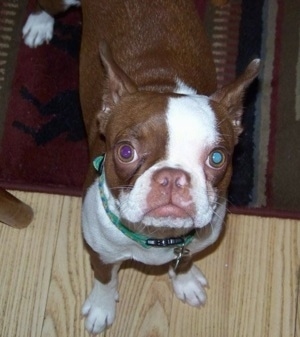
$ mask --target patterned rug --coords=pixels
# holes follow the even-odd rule
[[[250,87],[245,100],[244,126],[245,130],[236,149],[234,159],[234,171],[229,196],[229,207],[232,212],[238,213],[300,218],[300,185],[299,181],[300,157],[300,41],[300,2],[277,0],[232,0],[224,7],[213,7],[208,0],[197,0],[197,7],[211,39],[220,85],[227,83],[240,73],[253,58],[262,57],[261,77]],[[56,20],[54,37],[50,44],[34,49],[27,48],[21,41],[21,30],[27,15],[35,8],[35,0],[24,1],[2,0],[0,4],[0,186],[7,188],[73,195],[80,195],[88,161],[87,149],[78,96],[78,55],[80,42],[81,18],[80,9],[73,10]]]

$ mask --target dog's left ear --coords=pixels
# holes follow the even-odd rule
[[[233,125],[235,133],[237,139],[240,134],[243,130],[241,125],[241,121],[243,110],[243,103],[244,93],[246,89],[256,77],[259,71],[260,59],[254,59],[247,67],[243,74],[238,77],[234,82],[219,89],[210,97],[212,100],[217,102],[224,106],[227,110]]]
[[[107,96],[102,99],[108,101],[103,103],[112,103],[117,104],[121,98],[125,94],[130,94],[136,92],[137,88],[135,84],[129,77],[120,67],[115,61],[109,46],[106,41],[102,40],[99,46],[100,57],[106,72],[107,78],[107,92],[104,94]]]

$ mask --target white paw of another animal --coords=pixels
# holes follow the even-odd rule
[[[197,267],[193,265],[190,270],[186,273],[182,273],[176,274],[174,270],[170,267],[169,274],[173,284],[173,288],[176,295],[180,300],[190,305],[195,307],[199,307],[205,304],[206,300],[206,293],[205,289],[208,285],[207,281],[205,277],[202,273]]]
[[[34,48],[38,46],[43,44],[44,42],[48,43],[52,39],[53,33],[54,22],[54,18],[44,11],[41,12],[30,14],[22,30],[24,42],[27,46]]]
[[[88,332],[92,334],[96,334],[100,333],[110,326],[113,322],[115,318],[116,301],[118,301],[118,295],[117,291],[112,291],[112,289],[107,289],[108,285],[104,285],[95,279],[95,283],[93,289],[83,305],[81,312],[84,317],[85,315],[85,327]]]

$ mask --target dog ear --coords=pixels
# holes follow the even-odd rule
[[[212,100],[217,102],[224,106],[227,110],[233,124],[236,137],[240,135],[243,130],[241,125],[241,121],[243,110],[243,103],[244,93],[246,89],[252,82],[258,74],[259,70],[260,60],[255,58],[247,67],[243,74],[240,75],[234,82],[219,89],[210,97]]]
[[[137,88],[135,84],[119,66],[115,61],[113,57],[112,53],[106,41],[101,41],[99,47],[100,57],[106,72],[107,78],[107,87],[106,93],[104,99],[104,104],[109,104],[110,103],[117,104],[122,96],[125,94],[130,94],[136,92]]]

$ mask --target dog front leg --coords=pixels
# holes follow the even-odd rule
[[[206,293],[205,289],[208,285],[207,281],[205,277],[198,267],[193,264],[190,259],[187,263],[181,264],[180,263],[176,269],[171,265],[169,269],[169,275],[172,281],[173,288],[177,298],[186,303],[192,306],[199,307],[204,305],[206,301]]]
[[[46,42],[47,43],[51,40],[53,36],[54,20],[54,16],[65,11],[70,7],[75,5],[76,6],[80,6],[80,0],[38,0],[38,9],[34,13],[30,14],[22,30],[24,42],[28,47],[34,48]]]
[[[85,316],[85,327],[90,334],[97,334],[103,331],[112,324],[115,318],[116,302],[118,299],[118,271],[120,267],[120,263],[112,264],[104,264],[96,253],[90,250],[91,261],[94,271],[94,285],[92,290],[82,307],[82,315]]]

